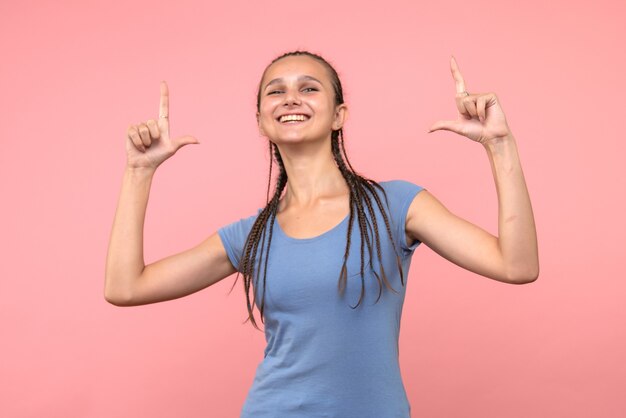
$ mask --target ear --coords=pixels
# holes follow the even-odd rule
[[[348,114],[348,109],[347,105],[344,103],[340,105],[335,109],[335,115],[334,117],[332,129],[335,130],[341,129],[344,125],[345,121],[347,120]]]
[[[256,114],[257,123],[259,130],[260,135],[262,136],[266,136],[265,133],[265,132],[261,126],[260,119],[260,115],[258,111]]]

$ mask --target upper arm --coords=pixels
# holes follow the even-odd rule
[[[130,300],[123,302],[128,306],[148,304],[179,298],[193,293],[212,285],[236,272],[235,268],[230,261],[218,233],[216,232],[196,246],[187,250],[167,257],[145,266],[141,275],[135,282]]]
[[[423,190],[415,196],[409,208],[406,219],[406,227],[407,241],[410,245],[415,240],[419,240],[444,258],[465,269],[492,279],[508,283],[512,283],[507,274],[501,251],[499,247],[498,238],[478,226],[459,217],[452,213],[427,190]]]

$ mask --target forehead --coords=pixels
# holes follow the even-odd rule
[[[304,74],[312,76],[323,82],[329,83],[329,77],[327,69],[322,63],[315,59],[308,56],[289,56],[276,61],[267,68],[262,81],[264,84],[276,78],[288,78],[292,77],[296,78],[300,75],[304,75]]]

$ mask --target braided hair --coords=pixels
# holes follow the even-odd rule
[[[366,243],[370,256],[373,252],[372,240],[368,231],[365,209],[369,212],[373,225],[376,251],[378,259],[382,261],[378,226],[371,199],[367,192],[371,194],[382,213],[385,225],[393,246],[402,283],[404,287],[404,275],[400,259],[392,235],[388,218],[380,198],[374,188],[381,190],[388,206],[386,191],[375,181],[359,175],[350,164],[344,146],[342,128],[331,132],[331,150],[337,166],[350,189],[350,212],[344,261],[339,274],[338,285],[339,294],[342,295],[346,287],[347,275],[346,265],[350,248],[353,222],[356,216],[361,235],[361,261],[360,265],[361,291],[358,303],[351,309],[356,309],[363,299],[365,293],[364,272],[364,247]],[[268,219],[270,220],[268,245],[263,272],[262,295],[260,307],[261,322],[264,322],[265,293],[268,255],[280,197],[287,183],[288,177],[278,147],[272,142],[268,140],[270,159],[270,164],[267,190],[266,205],[259,213],[249,233],[244,246],[244,252],[235,283],[240,273],[243,274],[248,314],[248,318],[256,329],[259,329],[253,315],[253,306],[256,302],[256,291],[252,303],[249,296],[251,283],[254,277],[254,287],[258,289],[258,280],[265,249],[265,238],[268,227]],[[330,74],[334,92],[334,103],[336,107],[344,102],[342,86],[336,71],[323,57],[307,51],[298,50],[282,54],[273,60],[267,67],[263,75],[272,64],[281,59],[291,56],[307,56],[323,64]],[[378,303],[382,292],[382,282],[393,291],[397,293],[390,285],[382,263],[380,263],[380,275],[374,271],[371,257],[368,265],[379,283]],[[270,200],[270,190],[272,167],[274,158],[278,164],[279,170],[273,195]],[[257,93],[257,111],[260,110],[262,76]],[[255,264],[260,241],[262,241],[257,267],[255,276]]]

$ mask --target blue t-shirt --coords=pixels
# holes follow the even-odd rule
[[[408,247],[405,235],[405,224],[408,207],[422,187],[403,180],[378,182],[385,190],[389,204],[387,212],[394,241],[399,253],[404,274],[404,287],[401,281],[396,259],[383,218],[372,195],[372,204],[376,213],[384,270],[395,294],[382,283],[382,293],[377,303],[379,284],[369,268],[370,255],[365,244],[364,295],[360,305],[353,310],[361,294],[361,236],[356,215],[352,227],[350,252],[347,263],[347,282],[343,297],[338,292],[338,281],[346,246],[349,216],[327,232],[312,238],[298,239],[287,236],[275,220],[268,262],[265,290],[264,329],[267,344],[239,418],[313,417],[360,418],[410,418],[410,407],[402,380],[399,364],[399,340],[400,322],[411,258],[420,241]],[[218,232],[232,264],[239,271],[245,240],[261,209],[256,214],[224,226]],[[373,247],[374,267],[382,281],[371,219],[368,228]],[[259,280],[256,303],[260,307],[265,256],[264,254]],[[265,234],[265,255],[270,228]],[[384,195],[376,189],[384,206]]]

